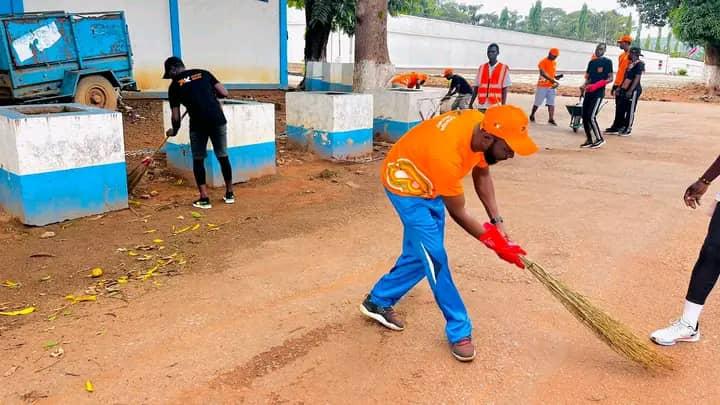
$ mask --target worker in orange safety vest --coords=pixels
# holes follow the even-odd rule
[[[476,98],[478,101],[478,109],[484,112],[492,105],[506,104],[508,88],[511,84],[509,69],[507,65],[498,62],[499,48],[497,44],[493,43],[488,46],[487,50],[488,62],[480,66],[476,78],[476,85],[473,96],[470,102],[471,109]]]

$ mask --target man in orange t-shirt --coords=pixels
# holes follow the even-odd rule
[[[391,83],[393,88],[406,88],[413,89],[411,88],[419,89],[423,85],[424,85],[428,78],[426,74],[415,72],[411,72],[407,73],[399,74],[392,78]]]
[[[394,267],[378,281],[359,309],[363,314],[390,329],[400,331],[404,329],[404,324],[392,307],[423,278],[427,277],[437,303],[446,319],[446,334],[451,346],[452,353],[459,361],[471,361],[476,354],[471,339],[472,325],[460,295],[453,282],[444,245],[445,209],[461,228],[496,252],[500,258],[523,268],[521,257],[526,252],[506,238],[497,205],[489,165],[514,157],[515,153],[526,156],[539,150],[527,133],[528,119],[524,112],[516,106],[491,106],[485,114],[475,110],[452,111],[422,122],[404,135],[391,149],[382,165],[381,176],[387,195],[399,216],[404,227],[403,250]],[[472,217],[466,208],[462,179],[471,172],[476,193],[482,202],[492,222],[484,224]]]
[[[616,107],[614,120],[611,126],[604,131],[607,133],[618,133],[627,120],[627,115],[622,107],[623,98],[618,96],[618,91],[624,82],[625,74],[630,63],[629,52],[633,39],[630,35],[624,35],[618,39],[618,45],[623,52],[618,56],[618,67],[614,83],[611,91],[615,99],[615,103]]]
[[[557,75],[557,62],[556,60],[559,55],[559,48],[550,49],[547,57],[542,59],[538,64],[539,76],[533,107],[529,118],[531,122],[535,122],[535,114],[538,108],[544,103],[547,105],[548,109],[549,118],[548,122],[552,125],[557,125],[554,119],[555,105],[556,89],[559,85],[558,81],[564,75]]]

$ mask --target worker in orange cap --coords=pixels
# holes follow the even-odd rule
[[[441,99],[444,101],[457,94],[456,99],[452,102],[451,110],[468,109],[470,105],[470,101],[472,97],[473,90],[472,88],[465,78],[460,75],[454,73],[451,68],[446,68],[443,73],[443,77],[450,81],[448,93]]]
[[[414,72],[403,73],[397,75],[392,78],[391,83],[393,88],[397,88],[420,89],[422,85],[424,85],[428,78],[427,74]]]
[[[381,174],[386,193],[399,216],[404,228],[402,253],[393,268],[379,280],[360,306],[361,313],[394,331],[402,331],[405,326],[393,307],[406,293],[426,276],[436,301],[446,320],[446,333],[454,357],[461,361],[472,361],[475,356],[475,349],[471,339],[472,327],[467,311],[451,276],[447,253],[444,246],[445,209],[456,223],[474,238],[478,239],[505,261],[524,268],[521,258],[525,253],[521,247],[507,239],[496,200],[489,166],[518,154],[524,156],[532,155],[539,149],[528,134],[528,118],[522,110],[514,105],[490,107],[484,114],[476,110],[451,111],[421,123],[409,131],[392,147],[381,167]],[[471,171],[474,188],[490,219],[490,223],[483,223],[472,216],[466,207],[462,180]]]
[[[549,117],[548,124],[558,126],[554,119],[555,105],[556,89],[559,85],[559,80],[564,76],[556,74],[557,70],[557,59],[559,55],[559,48],[550,49],[547,57],[542,59],[538,64],[539,72],[539,78],[536,91],[534,103],[529,119],[533,122],[535,121],[535,114],[538,108],[544,103],[547,105]]]
[[[629,35],[623,35],[617,41],[618,45],[623,52],[618,56],[618,68],[616,74],[614,83],[612,87],[612,93],[615,98],[615,103],[616,107],[614,120],[611,126],[604,131],[607,133],[619,133],[627,121],[626,110],[622,107],[623,101],[623,97],[619,97],[619,92],[625,78],[625,74],[630,63],[629,50],[634,39]]]

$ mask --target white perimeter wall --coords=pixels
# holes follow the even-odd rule
[[[584,71],[596,45],[592,43],[551,37],[409,16],[390,17],[388,24],[388,45],[392,63],[401,68],[429,68],[440,69],[447,67],[476,69],[479,64],[486,62],[486,47],[493,42],[499,43],[501,50],[500,60],[515,70],[535,70],[540,59],[547,55],[549,48],[556,47],[560,49],[558,69],[565,72]],[[680,65],[688,70],[689,75],[702,76],[703,66],[702,62],[681,58],[670,58],[664,54],[644,51],[644,59],[648,73],[671,73]],[[289,62],[300,64],[303,60],[304,36],[304,10],[288,9],[289,40],[288,44]],[[328,62],[353,62],[353,41],[344,35],[333,33],[328,44]],[[620,49],[614,44],[609,44],[607,55],[616,64]]]

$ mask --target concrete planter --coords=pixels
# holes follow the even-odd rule
[[[395,142],[409,130],[422,121],[423,117],[427,118],[431,116],[435,108],[439,106],[439,99],[448,91],[443,89],[388,89],[374,93],[374,112],[373,129],[375,134],[388,141]]]
[[[127,178],[124,149],[122,118],[119,113],[78,104],[54,104],[46,105],[0,107],[0,205],[11,214],[18,217],[24,224],[39,226],[71,219],[127,208]]]
[[[233,172],[233,183],[245,182],[253,178],[275,174],[276,170],[275,127],[275,113],[273,104],[236,100],[222,100],[223,111],[227,120],[227,142],[228,154]],[[193,163],[190,144],[189,129],[189,120],[187,116],[178,134],[169,140],[166,146],[168,166],[181,175],[189,180],[194,181],[193,171]],[[212,143],[208,141],[207,156],[205,163],[207,184],[211,187],[220,187],[225,185],[219,164],[212,148]],[[171,128],[170,107],[168,102],[164,102],[163,107],[164,123],[166,128]],[[183,106],[180,112],[184,112]]]
[[[306,91],[328,91],[351,92],[353,88],[353,81],[354,63],[348,63],[308,62],[305,79],[305,87]]]
[[[373,148],[372,116],[373,100],[372,95],[334,92],[288,92],[286,96],[286,106],[287,132],[290,144],[297,148],[308,149],[327,159],[355,159],[371,156]]]

